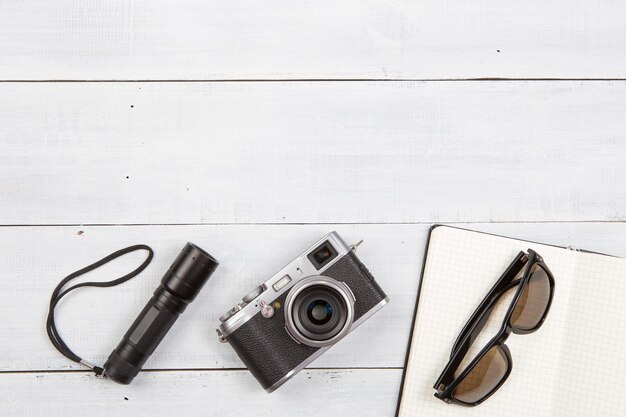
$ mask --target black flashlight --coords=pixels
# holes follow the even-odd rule
[[[139,372],[146,361],[184,310],[196,297],[219,264],[212,256],[200,248],[189,242],[185,246],[162,279],[160,285],[155,291],[153,296],[141,312],[103,366],[105,375],[118,383],[129,384]]]

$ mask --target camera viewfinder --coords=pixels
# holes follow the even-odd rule
[[[322,268],[337,256],[337,252],[333,246],[331,245],[329,241],[326,241],[323,243],[307,255],[308,258],[318,270]]]

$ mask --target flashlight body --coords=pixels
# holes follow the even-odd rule
[[[162,279],[160,284],[149,301],[135,320],[118,345],[112,352],[104,366],[106,376],[121,384],[129,384],[139,372],[144,364],[185,309],[189,303],[193,301],[218,265],[217,261],[207,253],[191,243],[187,244]]]

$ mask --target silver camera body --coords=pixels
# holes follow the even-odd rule
[[[221,323],[217,330],[221,342],[229,342],[241,359],[267,392],[272,392],[318,357],[386,304],[389,300],[365,266],[355,255],[355,247],[349,247],[335,231],[325,236],[277,273],[243,297],[241,302],[220,317]]]

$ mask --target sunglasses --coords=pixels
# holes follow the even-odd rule
[[[511,353],[505,342],[511,333],[520,334],[533,333],[541,327],[549,311],[554,293],[554,277],[539,254],[529,249],[527,253],[520,252],[502,275],[477,308],[459,335],[453,347],[450,359],[434,386],[437,391],[434,396],[446,402],[466,406],[476,406],[494,394],[503,384],[511,373],[512,365]],[[460,365],[487,322],[491,314],[504,294],[518,286],[499,331],[470,363],[457,375]],[[517,278],[522,271],[521,277]]]

